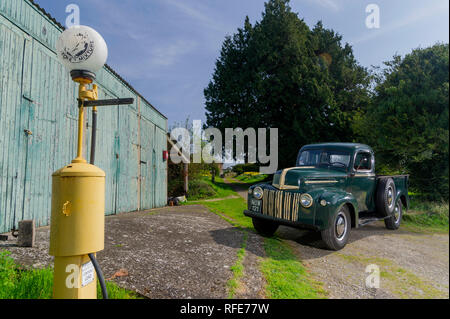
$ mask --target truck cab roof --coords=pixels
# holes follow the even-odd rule
[[[346,151],[367,150],[372,152],[372,150],[370,146],[364,144],[356,143],[319,143],[317,144],[312,144],[306,145],[301,148],[301,150],[313,149],[326,148],[330,149]]]

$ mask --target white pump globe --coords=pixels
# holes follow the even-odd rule
[[[58,58],[69,71],[77,70],[95,73],[103,67],[106,62],[108,55],[108,49],[106,43],[101,35],[93,29],[87,26],[73,26],[73,27],[66,29],[57,40],[56,47]]]

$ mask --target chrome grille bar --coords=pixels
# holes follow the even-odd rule
[[[295,222],[298,221],[299,212],[300,204],[300,195],[302,194],[296,193],[284,192],[282,191],[265,189],[263,195],[262,214],[272,217],[291,221]]]

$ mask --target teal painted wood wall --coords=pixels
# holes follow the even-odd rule
[[[49,225],[51,205],[51,176],[54,171],[69,163],[76,155],[77,110],[76,104],[77,90],[66,69],[57,61],[55,50],[56,39],[63,30],[29,0],[0,0],[0,234],[18,227],[18,221],[33,218],[38,226]],[[99,107],[98,120],[96,164],[106,172],[106,215],[165,206],[167,198],[167,166],[163,159],[162,153],[166,148],[167,119],[161,114],[109,68],[105,67],[97,75],[96,82],[99,86],[99,98],[135,97],[135,104],[128,106]],[[91,132],[91,115],[89,111],[85,121],[85,158],[89,158],[89,139]],[[25,134],[25,130],[31,131],[32,135]]]

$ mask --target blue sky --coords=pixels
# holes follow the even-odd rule
[[[77,0],[34,0],[49,12],[64,25],[66,18],[65,7],[72,3],[79,5],[81,13],[81,24],[92,26],[104,36],[109,48],[109,56],[108,63],[154,105],[159,110],[169,118],[169,125],[179,122],[184,122],[185,118],[205,120],[205,116],[203,90],[209,82],[225,36],[233,34],[242,25],[247,14],[252,23],[260,19],[265,0]],[[380,65],[397,53],[403,55],[418,47],[426,47],[437,42],[449,43],[449,0],[398,0],[394,1],[382,0],[291,0],[291,6],[308,25],[313,26],[318,20],[322,20],[325,26],[343,35],[343,41],[352,44],[357,60],[364,66]],[[367,5],[373,3],[380,7],[380,29],[368,29],[365,24],[367,14],[365,10]]]

